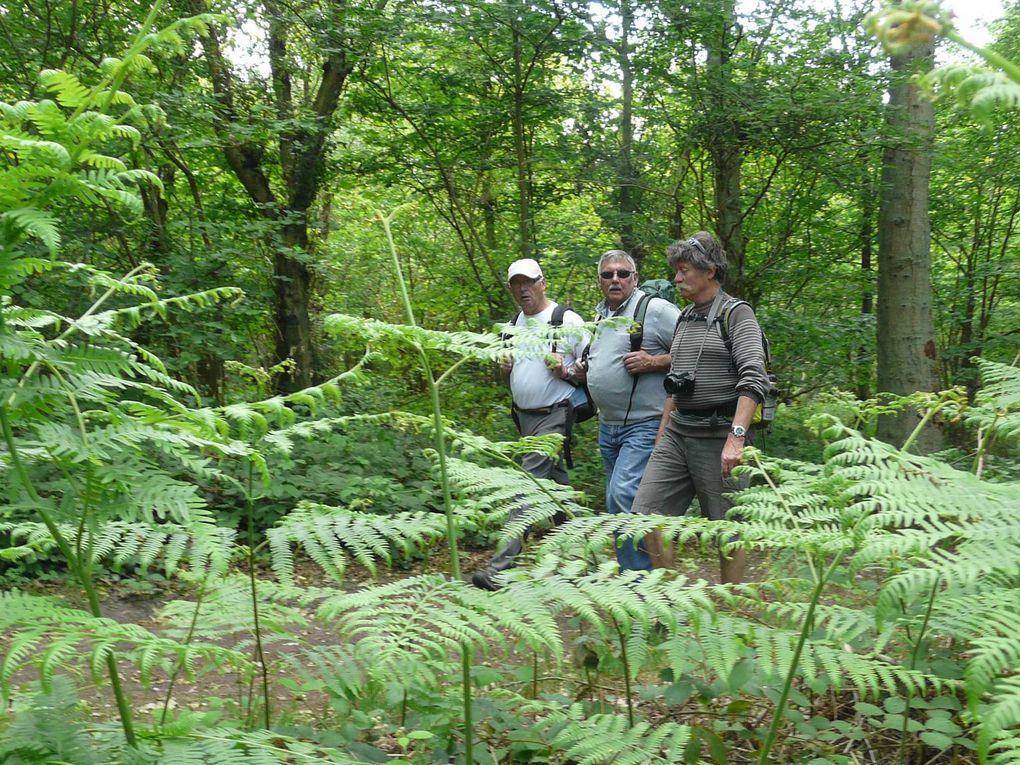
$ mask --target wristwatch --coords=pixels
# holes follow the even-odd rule
[[[733,435],[739,438],[743,438],[746,436],[747,430],[745,427],[738,425],[732,425],[730,431]]]

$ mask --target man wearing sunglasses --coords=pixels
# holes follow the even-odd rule
[[[599,414],[599,444],[607,481],[606,502],[610,514],[629,513],[654,444],[663,409],[663,381],[670,364],[670,346],[680,310],[672,302],[646,295],[637,288],[638,276],[635,261],[623,250],[610,250],[602,255],[598,264],[598,284],[605,298],[596,308],[598,326],[587,357],[587,383]],[[621,570],[649,570],[653,566],[642,543],[627,537],[617,540],[616,554]],[[639,328],[633,320],[644,302]],[[633,321],[603,322],[610,317],[622,317]]]
[[[570,399],[578,383],[583,382],[583,372],[579,362],[588,340],[584,330],[579,330],[575,335],[565,336],[552,343],[537,344],[522,348],[524,352],[499,364],[503,378],[509,381],[513,402],[514,419],[522,436],[561,434],[568,440],[572,423],[572,410]],[[546,283],[540,266],[534,259],[519,259],[508,268],[508,285],[512,296],[521,310],[513,320],[514,326],[523,327],[532,322],[561,325],[565,327],[583,325],[583,319],[573,311],[564,309],[546,296]],[[474,572],[471,583],[482,589],[495,590],[501,585],[493,579],[494,575],[513,566],[523,547],[526,535],[506,543],[484,568]],[[522,467],[536,477],[549,479],[566,486],[568,480],[563,455],[554,460],[543,454],[529,453],[522,458]]]

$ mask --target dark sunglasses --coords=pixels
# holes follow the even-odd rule
[[[614,271],[610,270],[600,272],[600,277],[604,280],[611,280],[614,276],[617,276],[621,279],[628,279],[634,272],[627,269],[619,269]]]

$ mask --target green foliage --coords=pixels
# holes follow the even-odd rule
[[[392,565],[396,552],[407,557],[445,538],[446,522],[442,515],[435,513],[394,513],[375,515],[340,507],[332,507],[304,501],[300,503],[266,534],[273,556],[273,570],[283,583],[293,583],[293,556],[291,545],[298,546],[329,575],[342,583],[348,563],[348,553],[375,576],[377,572],[375,562],[376,558]]]
[[[0,690],[6,698],[11,694],[11,676],[22,667],[30,664],[37,668],[43,688],[48,690],[54,674],[69,667],[87,669],[95,682],[100,681],[106,659],[114,654],[137,665],[142,683],[147,684],[155,668],[169,665],[171,658],[192,677],[200,661],[208,668],[230,665],[242,669],[250,668],[249,659],[240,651],[210,643],[182,643],[156,635],[141,627],[96,617],[83,611],[62,606],[54,598],[34,596],[12,591],[0,596],[4,609],[0,630],[7,632],[16,627],[16,634],[10,641],[0,665]]]
[[[126,565],[138,566],[144,571],[159,561],[167,577],[176,572],[181,561],[186,559],[194,572],[208,568],[221,573],[225,571],[234,551],[235,533],[232,529],[206,524],[187,526],[108,521],[82,541],[91,548],[92,562],[118,569]],[[0,533],[9,535],[12,544],[2,552],[3,559],[14,560],[55,552],[58,546],[46,524],[35,522],[15,523],[0,523]],[[61,535],[69,539],[76,539],[77,529],[69,524],[56,524]],[[168,493],[168,499],[172,499],[174,494]]]
[[[492,643],[506,645],[505,633],[509,633],[533,650],[547,649],[556,652],[562,650],[559,634],[551,615],[527,602],[505,596],[495,599],[469,585],[439,576],[417,576],[354,593],[333,595],[320,603],[319,614],[334,621],[356,641],[356,652],[369,672],[379,677],[398,677],[406,680],[419,679],[434,685],[446,670],[445,664],[450,654],[464,650],[488,650]]]
[[[869,18],[869,28],[890,50],[898,50],[915,43],[941,36],[975,53],[985,60],[987,66],[953,65],[937,68],[924,76],[923,83],[936,94],[948,93],[977,118],[991,125],[997,106],[1015,110],[1020,104],[1020,67],[993,49],[976,46],[959,35],[954,26],[951,15],[937,2],[930,0],[911,0],[892,6],[888,6]]]
[[[669,722],[654,727],[646,721],[632,727],[624,715],[599,714],[586,717],[580,705],[573,705],[562,717],[567,723],[553,741],[553,746],[563,751],[564,756],[583,765],[592,765],[609,761],[631,765],[642,763],[673,763],[681,760],[690,736],[690,727]]]
[[[12,765],[26,765],[30,763],[69,762],[79,765],[91,765],[105,761],[110,753],[98,747],[96,739],[88,735],[79,716],[80,707],[78,695],[71,681],[62,675],[53,678],[48,690],[39,689],[31,696],[20,695],[14,699],[14,707],[18,713],[13,723],[5,728],[0,749],[0,761]]]

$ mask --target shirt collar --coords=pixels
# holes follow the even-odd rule
[[[607,318],[611,316],[619,316],[623,315],[628,306],[635,298],[638,294],[640,288],[636,287],[631,294],[615,311],[609,308],[606,300],[604,298],[596,307],[596,313],[603,318]]]

